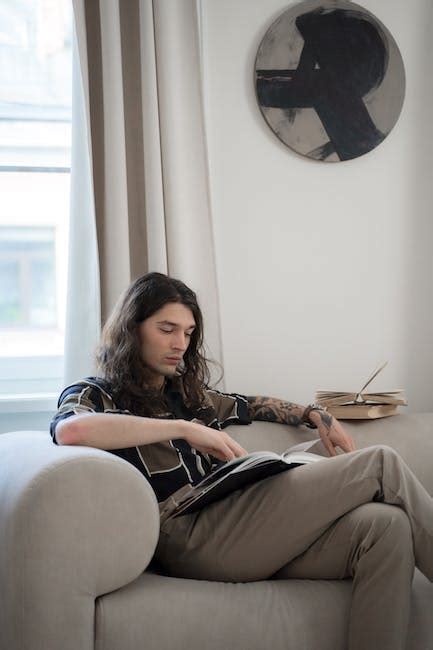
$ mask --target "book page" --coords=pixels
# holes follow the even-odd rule
[[[384,363],[376,369],[368,379],[367,381],[359,391],[358,390],[358,395],[362,393],[365,389],[380,372],[385,368],[388,363],[388,361]]]
[[[260,451],[256,452],[251,452],[244,456],[236,458],[226,462],[218,467],[193,486],[195,488],[200,488],[214,482],[221,477],[226,475],[239,466],[249,465],[251,463],[255,463],[257,459],[261,459],[265,456],[274,460],[280,458],[280,456],[274,452],[270,451]]]
[[[315,453],[299,451],[293,451],[289,452],[285,452],[283,455],[283,459],[288,463],[300,463],[305,464],[318,461],[323,460],[323,456]]]

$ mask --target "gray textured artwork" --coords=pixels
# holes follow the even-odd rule
[[[364,8],[348,0],[308,0],[289,7],[268,29],[258,49],[255,66],[255,79],[257,99],[265,120],[280,140],[300,154],[321,161],[338,162],[358,157],[372,150],[382,142],[396,123],[402,108],[405,90],[405,75],[403,63],[398,47],[390,33],[380,21]]]

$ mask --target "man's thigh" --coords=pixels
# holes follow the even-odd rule
[[[410,527],[409,522],[404,512],[396,506],[383,503],[376,503],[370,502],[355,508],[338,519],[314,542],[301,554],[280,568],[272,577],[277,579],[294,578],[321,579],[335,579],[354,578],[358,563],[364,553],[368,552],[371,548],[390,527],[390,523],[394,519],[403,519],[410,539]],[[396,545],[399,541],[394,535],[392,545]],[[410,549],[413,555],[411,544]]]
[[[251,581],[267,578],[288,562],[302,553],[314,542],[340,517],[354,508],[370,501],[380,494],[380,455],[375,448],[368,448],[299,467],[271,477],[237,491],[197,513],[167,520],[162,527],[157,556],[166,571],[172,575],[210,580]]]

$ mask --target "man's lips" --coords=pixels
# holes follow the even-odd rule
[[[180,360],[181,362],[181,357],[167,357],[166,360],[171,363],[179,363]]]

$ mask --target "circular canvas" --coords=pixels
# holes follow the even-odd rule
[[[255,84],[258,104],[266,122],[281,141],[301,155],[320,161],[337,162],[353,159],[371,151],[385,139],[396,123],[402,108],[405,91],[405,75],[403,61],[396,42],[385,26],[366,9],[348,0],[306,0],[292,6],[279,16],[267,31],[258,49],[255,65]]]

